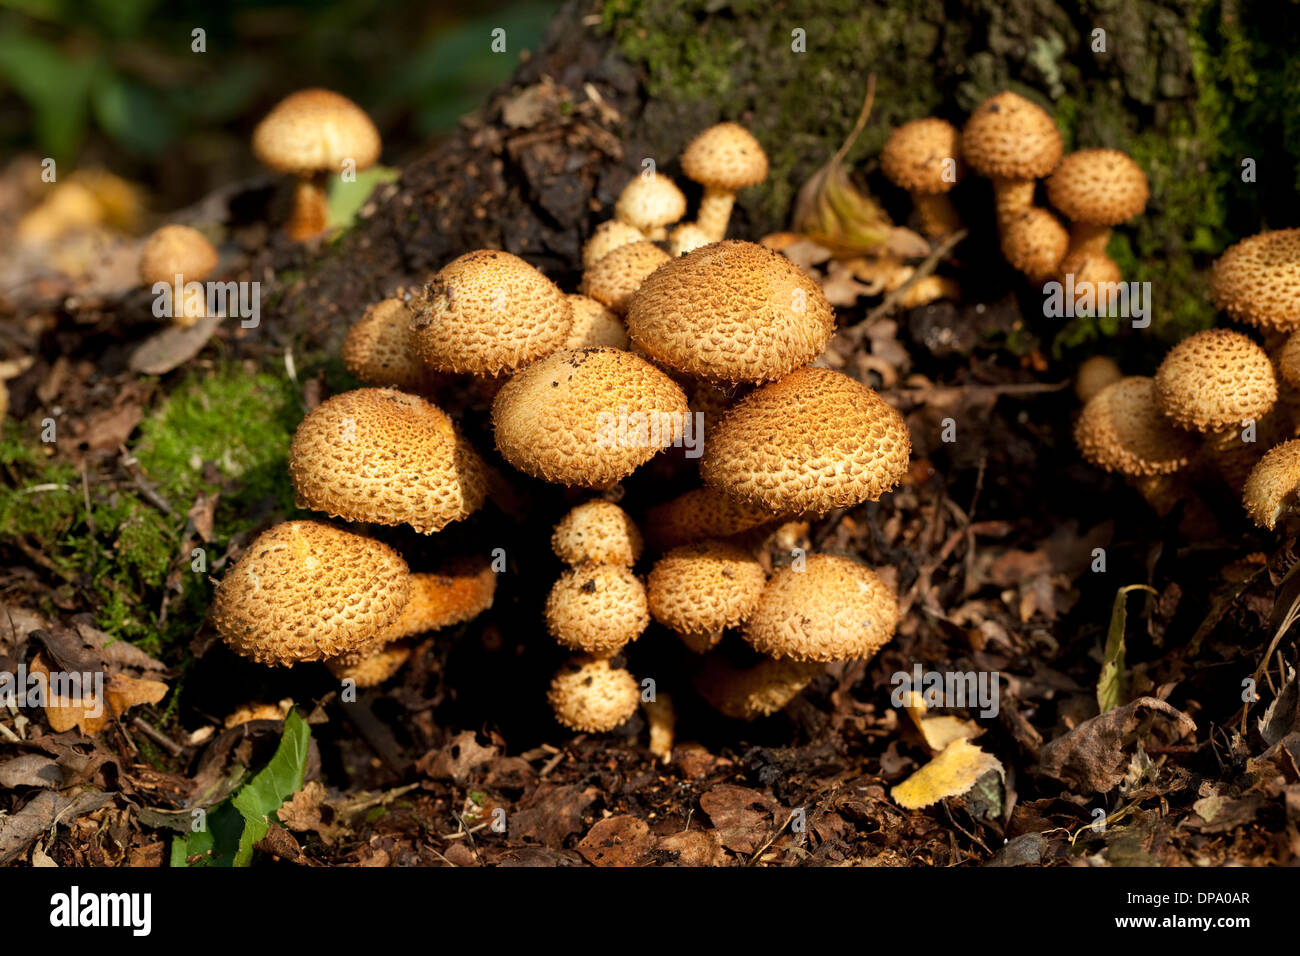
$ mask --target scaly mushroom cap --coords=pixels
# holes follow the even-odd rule
[[[1123,374],[1117,363],[1108,356],[1094,355],[1081,363],[1076,374],[1075,385],[1076,396],[1085,404],[1105,388],[1123,378]]]
[[[480,250],[459,256],[436,273],[426,288],[424,297],[413,302],[413,328],[418,355],[428,366],[445,371],[491,376],[515,371],[564,345],[572,324],[572,307],[565,294],[551,281],[525,261],[507,252]]]
[[[340,172],[345,161],[353,161],[357,170],[369,167],[378,160],[381,148],[380,136],[367,114],[348,98],[324,89],[307,89],[290,95],[277,104],[255,128],[252,141],[253,151],[260,162],[276,171],[302,176],[325,171]]]
[[[1241,425],[1244,420],[1262,418],[1276,403],[1278,391],[1273,367],[1265,351],[1244,334],[1224,329],[1211,329],[1194,334],[1175,345],[1165,357],[1155,375],[1156,393],[1161,411],[1177,427],[1202,433]]]
[[[1294,388],[1300,387],[1300,332],[1289,335],[1276,357],[1278,372],[1283,381],[1288,385]]]
[[[1087,401],[1074,429],[1075,442],[1084,458],[1096,467],[1128,476],[1145,476],[1174,473],[1186,466],[1195,450],[1195,443],[1191,436],[1175,428],[1161,413],[1154,379],[1135,376],[1121,379],[1104,387]]]
[[[820,674],[826,671],[822,663],[766,659],[751,667],[737,669],[716,655],[706,659],[694,682],[702,697],[723,715],[733,719],[751,720],[780,711]]]
[[[1245,483],[1243,494],[1243,502],[1248,515],[1259,526],[1272,531],[1283,514],[1297,511],[1297,493],[1300,489],[1300,440],[1290,440],[1276,446],[1266,453],[1255,465]]]
[[[366,688],[378,686],[395,676],[411,655],[411,649],[404,644],[389,644],[354,661],[343,658],[334,658],[325,661],[326,666],[339,681],[351,679],[357,688]]]
[[[626,329],[619,317],[596,300],[580,294],[571,294],[567,296],[572,308],[573,323],[563,348],[574,349],[597,347],[608,347],[626,350],[629,344]]]
[[[962,152],[968,164],[983,176],[1023,180],[1040,178],[1050,173],[1061,159],[1063,148],[1062,138],[1050,114],[1032,102],[1010,91],[1004,91],[985,101],[971,115],[962,132]]]
[[[584,245],[582,252],[583,269],[588,269],[605,256],[620,246],[645,240],[646,236],[635,227],[616,218],[600,224]]]
[[[630,340],[657,364],[716,383],[762,382],[776,379],[819,356],[835,329],[835,314],[818,284],[787,258],[756,244],[738,240],[714,243],[667,262],[644,281],[628,307],[627,321]]]
[[[726,542],[712,540],[685,545],[671,550],[656,563],[648,578],[649,613],[660,623],[683,636],[711,639],[727,628],[737,626],[745,621],[756,606],[766,581],[764,568],[749,552]]]
[[[1215,304],[1233,319],[1267,331],[1289,332],[1300,328],[1300,228],[1264,232],[1241,241],[1229,247],[1214,264],[1210,284],[1211,295]]]
[[[686,213],[686,198],[670,177],[656,173],[648,177],[637,175],[624,187],[615,205],[616,218],[646,233],[676,222]]]
[[[1097,293],[1099,300],[1102,290],[1096,286],[1107,286],[1124,281],[1124,274],[1120,271],[1118,263],[1107,254],[1086,249],[1081,249],[1070,253],[1063,259],[1057,271],[1062,277],[1073,275],[1076,290],[1084,282],[1091,283]]]
[[[1056,275],[1068,250],[1069,233],[1055,216],[1045,209],[1032,207],[1008,218],[1002,225],[1001,249],[1008,262],[1032,280],[1039,281]]]
[[[1045,183],[1050,202],[1070,220],[1101,226],[1115,226],[1141,213],[1145,208],[1150,193],[1146,175],[1133,159],[1121,151],[1110,149],[1085,149],[1066,155]]]
[[[552,587],[545,604],[545,616],[549,632],[560,644],[573,650],[600,656],[611,656],[639,637],[649,623],[646,591],[640,580],[627,568],[615,565],[583,565],[565,571]]]
[[[736,500],[713,488],[699,488],[687,492],[669,501],[651,508],[645,518],[645,528],[656,548],[663,550],[706,538],[726,537],[746,531],[773,520],[778,517],[767,508]]]
[[[158,282],[173,283],[178,273],[184,282],[203,282],[217,266],[219,259],[217,251],[204,235],[191,227],[173,224],[161,227],[151,234],[142,250],[139,267],[142,284],[150,286]]]
[[[644,240],[617,247],[584,272],[581,284],[582,293],[608,307],[619,316],[624,314],[633,295],[650,275],[663,264],[671,260],[669,255],[653,243]]]
[[[453,562],[439,572],[431,573],[425,572],[412,574],[410,597],[399,618],[385,634],[388,640],[393,641],[456,625],[471,620],[493,605],[497,576],[484,558],[473,558]]]
[[[685,394],[667,375],[636,355],[615,349],[585,349],[559,351],[517,373],[497,394],[492,412],[496,444],[505,459],[522,472],[547,481],[586,488],[606,488],[618,482],[675,440],[688,412]]]
[[[837,507],[847,507],[878,498],[900,482],[909,468],[910,436],[900,413],[867,387],[840,372],[809,366],[752,392],[729,410],[708,440],[700,471],[705,483],[738,500],[758,504],[776,513],[823,513]]]
[[[636,712],[640,702],[640,688],[635,678],[626,670],[613,667],[607,658],[577,657],[565,664],[554,676],[548,692],[548,700],[558,721],[571,729],[583,732],[603,732],[612,730],[624,723]]]
[[[611,564],[630,567],[636,563],[643,549],[642,535],[631,517],[619,505],[603,500],[593,500],[576,506],[555,526],[551,541],[554,552],[564,563],[574,566],[585,564]]]
[[[744,630],[745,639],[759,652],[777,659],[824,662],[870,658],[892,637],[900,616],[896,594],[872,570],[848,558],[822,554],[807,554],[802,572],[791,565],[777,571],[768,582]]]
[[[674,257],[680,256],[711,243],[712,239],[697,223],[687,222],[676,226],[668,235],[670,254]]]
[[[390,389],[362,388],[337,395],[318,406],[300,423],[290,446],[289,470],[299,505],[349,520],[389,525],[408,524],[421,533],[432,533],[473,513],[484,501],[487,480],[484,463],[438,407],[414,395]]]
[[[414,336],[410,326],[413,315],[401,299],[389,298],[370,306],[358,321],[351,326],[342,345],[343,364],[353,376],[371,385],[427,393],[437,386],[442,377],[419,360],[415,350]]]
[[[680,158],[682,170],[688,178],[703,185],[732,192],[761,182],[767,177],[768,159],[759,142],[747,129],[733,122],[724,122],[709,128],[699,134],[687,145]]]
[[[373,644],[398,618],[409,597],[410,577],[407,565],[394,550],[381,542],[316,521],[289,521],[274,526],[256,538],[218,585],[213,604],[213,619],[218,630],[234,651],[259,663],[284,665],[335,657]]]
[[[911,192],[922,194],[939,194],[948,192],[961,177],[963,166],[960,153],[960,137],[956,128],[946,121],[936,118],[925,118],[906,123],[893,131],[882,150],[880,157],[882,171],[894,184]],[[949,160],[953,161],[955,174],[951,180],[945,179],[944,174]]]

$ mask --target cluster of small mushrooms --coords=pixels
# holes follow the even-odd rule
[[[749,719],[781,708],[829,662],[870,657],[893,636],[899,615],[897,596],[876,572],[848,557],[800,552],[769,574],[752,530],[877,499],[902,481],[909,467],[910,439],[901,415],[870,388],[839,372],[814,365],[835,329],[835,315],[817,283],[786,258],[754,243],[724,239],[735,193],[765,178],[768,158],[752,134],[732,122],[701,132],[681,155],[680,167],[703,188],[696,223],[680,224],[687,198],[663,172],[633,178],[584,248],[582,294],[567,294],[530,264],[507,252],[475,249],[442,266],[418,292],[376,303],[349,329],[342,350],[345,365],[366,387],[334,395],[307,414],[292,440],[289,469],[299,506],[342,521],[292,520],[273,526],[250,544],[218,586],[212,620],[239,654],[270,665],[324,660],[335,674],[371,686],[397,673],[414,635],[469,619],[493,603],[495,576],[486,558],[461,558],[434,572],[413,572],[395,550],[370,533],[374,527],[404,525],[427,536],[468,517],[496,494],[498,473],[432,399],[441,388],[490,397],[495,448],[503,462],[535,479],[596,493],[561,517],[551,545],[565,567],[540,612],[553,639],[576,654],[552,679],[548,698],[560,723],[585,732],[611,731],[646,703],[654,739],[673,712],[665,694],[654,700],[621,664],[620,652],[655,620],[703,658],[695,679],[702,696],[728,715]],[[706,421],[699,487],[646,510],[641,528],[619,504],[622,481],[680,438],[698,411]],[[345,130],[315,93],[284,139],[322,164]],[[279,158],[301,181],[293,226],[316,221],[317,165]],[[733,628],[762,656],[757,666],[742,667],[709,655]],[[267,158],[276,123],[259,127],[259,153]],[[657,556],[644,578],[634,570],[648,548]],[[635,423],[610,439],[609,418]]]

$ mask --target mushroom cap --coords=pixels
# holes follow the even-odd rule
[[[694,681],[697,689],[707,702],[725,716],[735,719],[751,720],[780,711],[825,669],[822,663],[766,659],[751,667],[737,669],[716,655],[706,658]]]
[[[1025,180],[1040,178],[1050,173],[1060,160],[1063,152],[1063,141],[1051,115],[1039,106],[1011,91],[1003,91],[982,103],[971,115],[962,131],[962,152],[968,164],[983,176]]]
[[[1195,443],[1190,435],[1175,428],[1161,413],[1154,380],[1148,377],[1134,376],[1121,379],[1104,387],[1087,401],[1074,429],[1075,442],[1084,458],[1096,467],[1128,476],[1146,476],[1173,473],[1185,467],[1195,450]]]
[[[1269,331],[1292,331],[1300,328],[1300,228],[1264,232],[1247,238],[1229,247],[1214,264],[1210,282],[1211,295],[1215,305],[1235,320]]]
[[[806,555],[804,570],[798,571],[793,564],[778,570],[770,579],[744,629],[744,637],[758,651],[772,658],[823,662],[869,658],[892,637],[900,616],[896,594],[874,571],[851,559],[825,554]]]
[[[614,349],[584,349],[558,351],[516,374],[498,393],[491,409],[497,447],[505,459],[522,472],[547,481],[579,487],[604,488],[613,485],[674,441],[689,411],[684,393],[667,375],[637,355]]]
[[[347,658],[337,658],[326,660],[325,664],[333,675],[340,681],[350,679],[354,681],[357,688],[366,688],[378,686],[395,676],[411,655],[411,649],[404,644],[394,643],[384,646],[354,661]]]
[[[389,298],[374,304],[350,327],[342,346],[342,361],[353,376],[371,385],[414,391],[428,391],[437,386],[440,376],[419,360],[415,351],[414,336],[410,327],[413,315],[401,299]]]
[[[656,172],[649,176],[638,174],[629,181],[620,194],[615,206],[616,218],[645,232],[677,222],[686,212],[686,198],[671,178]]]
[[[629,342],[625,326],[619,317],[599,302],[585,295],[571,293],[567,298],[572,308],[573,323],[563,348],[570,349],[597,347],[610,347],[626,350]]]
[[[777,379],[820,355],[835,330],[835,314],[818,284],[786,257],[753,243],[732,240],[707,245],[665,263],[643,282],[628,306],[627,321],[630,340],[657,364],[718,383],[761,382]]]
[[[1276,356],[1277,370],[1282,380],[1289,386],[1293,388],[1300,387],[1300,332],[1289,335]]]
[[[646,236],[636,227],[617,219],[613,219],[599,224],[583,246],[582,255],[583,269],[589,268],[610,252],[622,245],[645,240]]]
[[[1155,387],[1159,405],[1165,416],[1178,427],[1203,433],[1224,428],[1240,426],[1245,419],[1261,419],[1276,403],[1278,392],[1274,369],[1264,349],[1242,333],[1224,329],[1209,329],[1192,335],[1175,345],[1164,358],[1155,375]]]
[[[217,266],[219,257],[216,249],[203,234],[189,226],[170,224],[161,227],[150,235],[142,250],[139,266],[141,282],[147,286],[159,282],[173,283],[178,273],[186,281],[200,282],[207,278]]]
[[[675,257],[683,255],[696,249],[709,244],[713,241],[709,234],[697,224],[693,222],[686,222],[678,225],[668,233],[668,239],[671,255]]]
[[[756,606],[767,579],[763,567],[748,551],[726,542],[708,540],[673,548],[656,563],[648,578],[649,613],[658,621],[678,634],[708,636],[742,624]]]
[[[1057,273],[1069,247],[1069,232],[1051,212],[1038,207],[1033,207],[1008,217],[1002,228],[1001,247],[1007,262],[1033,280],[1045,279]]]
[[[213,603],[213,622],[228,644],[239,654],[264,664],[286,664],[334,657],[370,645],[397,620],[410,594],[410,575],[406,563],[393,549],[379,541],[317,521],[302,520],[279,523],[257,537],[219,583]]]
[[[1142,213],[1149,198],[1149,187],[1146,175],[1139,165],[1127,154],[1113,149],[1083,149],[1065,156],[1047,180],[1046,187],[1050,202],[1070,220],[1102,226],[1114,226]]]
[[[588,563],[617,565],[630,567],[636,563],[643,549],[642,536],[636,524],[622,508],[611,502],[603,500],[592,500],[579,505],[568,512],[555,527],[551,540],[554,553],[568,565],[575,566]]]
[[[603,732],[615,729],[629,719],[636,711],[640,703],[640,687],[634,676],[624,669],[613,667],[608,659],[579,656],[565,663],[555,675],[550,684],[548,700],[558,721],[571,729],[583,732]]]
[[[768,159],[760,143],[748,130],[734,122],[724,122],[704,130],[687,145],[680,158],[681,170],[690,179],[705,186],[733,192],[762,182],[768,173]]]
[[[907,472],[911,447],[909,432],[900,413],[869,388],[846,375],[829,369],[805,367],[758,389],[732,407],[713,431],[700,466],[703,482],[736,499],[761,505],[774,512],[819,513],[876,499],[899,483]]]
[[[962,175],[960,135],[953,125],[944,120],[932,117],[911,121],[895,129],[883,147],[880,157],[882,171],[894,184],[911,192],[922,194],[936,194],[948,192]],[[954,160],[956,175],[950,182],[944,178],[946,160]]]
[[[585,271],[581,283],[581,292],[607,307],[619,315],[624,314],[633,295],[650,275],[671,258],[667,253],[649,241],[642,240],[618,246]]]
[[[646,515],[645,522],[647,533],[656,547],[662,550],[705,538],[726,537],[743,532],[773,520],[778,517],[766,508],[734,499],[715,489],[706,487],[691,490],[669,501],[651,508]]]
[[[450,418],[436,406],[416,396],[392,389],[364,388],[335,395],[308,414],[296,431],[290,446],[289,469],[299,506],[349,520],[391,525],[405,523],[422,533],[432,533],[477,511],[485,497],[487,480],[483,460],[455,429]]]
[[[1122,273],[1117,263],[1106,254],[1083,249],[1067,253],[1060,263],[1058,268],[1059,276],[1073,275],[1076,289],[1084,282],[1090,283],[1094,286],[1116,284],[1123,280]],[[1095,290],[1100,294],[1101,290]]]
[[[445,371],[491,376],[516,370],[564,345],[572,324],[572,307],[566,295],[542,273],[517,256],[501,251],[479,250],[458,257],[435,274],[426,287],[424,298],[415,301],[413,327],[417,352],[426,365]]]
[[[1117,382],[1124,377],[1119,365],[1112,358],[1102,355],[1093,355],[1081,363],[1076,374],[1075,385],[1076,396],[1085,404],[1107,386]]]
[[[1295,509],[1297,505],[1296,493],[1300,488],[1300,440],[1288,440],[1272,448],[1256,463],[1245,483],[1243,491],[1243,502],[1248,515],[1259,526],[1272,531],[1284,513]]]
[[[377,162],[381,149],[380,135],[367,114],[347,97],[324,89],[307,89],[292,94],[280,101],[255,128],[252,141],[253,152],[261,163],[279,172],[302,176],[325,171],[339,171],[345,161],[352,160],[359,171]]]
[[[386,632],[387,640],[394,641],[448,627],[471,620],[493,605],[497,577],[489,562],[481,557],[453,562],[438,572],[424,572],[412,574],[409,600],[398,619]]]
[[[549,632],[560,644],[573,650],[600,656],[611,656],[641,635],[649,623],[646,591],[640,580],[627,568],[621,566],[588,564],[566,570],[554,584],[546,601],[545,616]]]

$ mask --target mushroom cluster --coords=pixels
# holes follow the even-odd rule
[[[1153,377],[1132,376],[1085,386],[1081,368],[1078,392],[1086,401],[1075,428],[1075,439],[1084,457],[1095,466],[1125,476],[1160,514],[1168,513],[1181,501],[1195,499],[1195,489],[1211,478],[1242,496],[1246,513],[1262,528],[1273,529],[1281,518],[1296,513],[1300,476],[1294,469],[1300,430],[1296,389],[1300,383],[1300,229],[1266,231],[1230,246],[1213,265],[1210,291],[1215,305],[1245,329],[1213,328],[1190,335],[1168,351]],[[1105,226],[1101,216],[1084,231],[1086,242]],[[1086,371],[1090,379],[1097,379],[1096,362]]]

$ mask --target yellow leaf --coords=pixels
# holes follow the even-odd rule
[[[905,809],[917,809],[929,806],[947,797],[958,796],[969,791],[979,777],[992,769],[1004,776],[1004,769],[996,758],[963,739],[958,739],[949,744],[932,760],[906,780],[890,790],[895,802]]]

